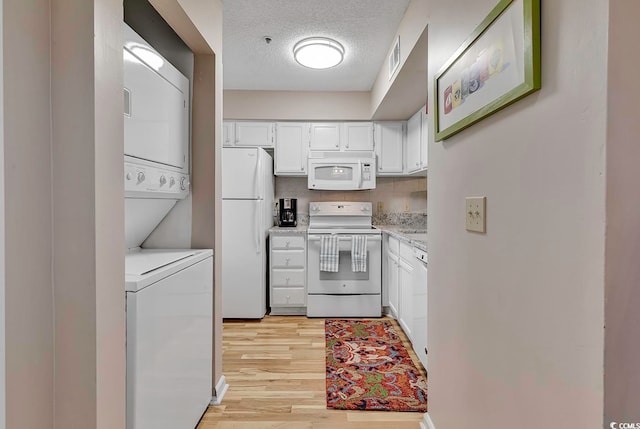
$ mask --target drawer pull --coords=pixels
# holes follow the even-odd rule
[[[289,265],[290,263],[290,258],[286,258],[285,261],[285,265]]]
[[[290,283],[290,279],[288,276],[286,279],[286,284],[288,285]]]
[[[290,241],[287,241],[285,245],[285,247],[289,248],[290,246]]]

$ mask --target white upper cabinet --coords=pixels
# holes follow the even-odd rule
[[[403,174],[404,158],[405,132],[406,122],[377,122],[374,126],[374,136],[375,150],[377,158],[377,175],[381,176],[386,175],[391,175],[395,176]]]
[[[427,106],[424,106],[410,118],[407,124],[407,134],[406,167],[406,173],[414,173],[420,171],[426,170],[427,166],[427,145],[428,137],[427,116],[425,112]]]
[[[343,149],[349,151],[372,151],[374,147],[373,136],[373,124],[370,122],[346,122],[342,124],[343,139],[342,140],[344,147]]]
[[[237,122],[225,122],[224,127],[224,133],[223,146],[240,147],[265,147],[269,148],[274,146],[274,134],[275,124],[272,122],[239,121]]]
[[[313,123],[310,125],[311,133],[310,150],[319,151],[339,151],[341,146],[340,131],[340,123]]]
[[[311,123],[311,133],[310,150],[317,151],[373,151],[373,124],[370,122],[334,122],[328,123]]]
[[[276,126],[275,161],[275,175],[298,175],[303,176],[307,174],[307,158],[310,136],[310,123],[288,122],[278,122]]]
[[[421,165],[423,169],[426,169],[428,165],[428,116],[426,112],[426,105],[421,110]]]

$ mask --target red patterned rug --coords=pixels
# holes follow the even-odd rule
[[[337,409],[361,410],[404,411],[427,412],[427,383],[425,378],[417,368],[403,345],[402,340],[396,332],[391,321],[387,320],[325,320],[326,353],[326,379],[327,407]]]

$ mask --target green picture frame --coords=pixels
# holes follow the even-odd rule
[[[535,91],[541,88],[540,39],[540,0],[501,0],[440,70],[434,78],[434,119],[435,141],[441,141],[457,133]]]

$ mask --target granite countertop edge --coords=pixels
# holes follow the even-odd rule
[[[284,227],[274,226],[270,228],[269,228],[268,232],[278,234],[288,234],[286,233],[292,234],[290,233],[297,234],[306,234],[308,229],[308,225],[297,225],[299,226],[291,227]]]
[[[424,230],[408,228],[406,226],[398,225],[373,225],[378,229],[399,239],[424,251],[427,251],[427,244],[426,240],[421,240],[409,237],[406,231],[414,231],[418,233]],[[295,227],[284,227],[272,226],[268,231],[275,234],[306,234],[308,230],[308,225],[299,225]],[[401,229],[404,232],[400,232]]]
[[[397,225],[373,225],[378,229],[379,229],[383,232],[393,236],[408,244],[412,245],[426,252],[427,250],[427,241],[425,240],[417,239],[409,237],[406,232],[407,231],[423,232],[424,230],[419,229],[415,228],[409,228],[405,226]],[[400,232],[401,229],[404,232]]]

